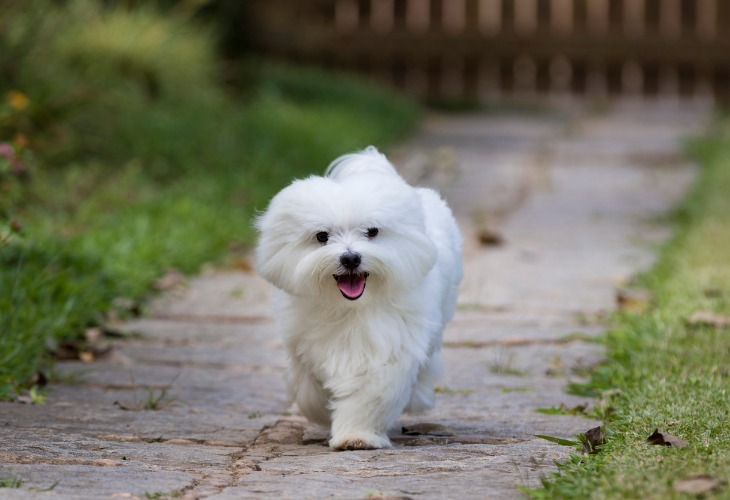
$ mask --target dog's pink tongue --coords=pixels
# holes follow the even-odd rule
[[[354,273],[339,276],[337,280],[338,287],[345,296],[350,299],[357,299],[364,291],[366,281],[364,275]]]

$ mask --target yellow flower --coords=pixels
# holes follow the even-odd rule
[[[21,92],[16,90],[11,90],[6,95],[6,100],[13,109],[19,110],[23,110],[28,106],[29,102],[29,98],[25,94]]]

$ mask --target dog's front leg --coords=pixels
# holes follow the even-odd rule
[[[410,398],[415,377],[416,370],[408,367],[390,365],[378,369],[370,373],[339,381],[333,391],[335,398],[331,401],[332,415],[332,437],[329,444],[332,449],[339,450],[372,449],[392,447],[387,432],[397,420]]]

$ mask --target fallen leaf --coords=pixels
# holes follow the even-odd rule
[[[483,246],[500,246],[504,244],[504,238],[497,232],[487,228],[483,228],[478,232],[477,236],[479,243]]]
[[[706,326],[713,327],[718,329],[730,326],[730,317],[725,316],[709,311],[696,311],[687,319],[687,323],[691,326]]]
[[[175,269],[168,269],[163,276],[159,278],[155,281],[154,286],[157,290],[166,291],[174,289],[179,287],[183,285],[185,281],[185,276],[179,271]]]
[[[43,372],[39,371],[34,373],[29,382],[32,385],[40,387],[44,387],[48,384],[48,379]]]
[[[231,263],[231,268],[242,271],[246,273],[251,273],[255,270],[252,263],[250,257],[239,257],[234,259]]]
[[[603,428],[599,426],[591,429],[585,432],[585,438],[583,441],[583,447],[582,451],[585,453],[592,454],[599,452],[598,447],[605,444],[606,440],[605,436],[605,432]]]
[[[48,349],[53,355],[57,360],[78,360],[78,353],[79,349],[75,343],[68,341],[63,341],[59,343],[55,343],[48,345]]]
[[[719,491],[724,486],[726,482],[718,478],[706,475],[697,475],[683,478],[674,483],[673,488],[676,492],[698,495]]]
[[[638,313],[642,312],[649,308],[654,299],[654,295],[650,290],[639,288],[619,288],[616,293],[616,298],[619,309],[623,311]]]
[[[660,432],[659,429],[655,429],[655,430],[646,440],[648,444],[655,445],[659,445],[670,446],[680,448],[688,447],[689,443],[683,439],[677,437],[665,432]]]
[[[452,428],[437,424],[425,423],[421,423],[406,427],[402,427],[402,435],[419,435],[442,436],[456,436],[456,431]]]
[[[79,361],[80,360],[85,363],[89,363],[93,362],[95,357],[93,352],[91,351],[80,351],[78,354]]]

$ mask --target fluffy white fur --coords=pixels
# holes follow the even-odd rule
[[[288,381],[291,395],[309,421],[332,427],[330,445],[333,449],[363,449],[391,447],[387,434],[403,411],[416,412],[434,407],[434,383],[442,368],[440,353],[443,327],[454,315],[457,287],[462,277],[461,256],[462,240],[450,209],[434,190],[410,187],[381,153],[371,146],[364,151],[340,157],[329,166],[324,177],[314,176],[294,182],[276,195],[265,212],[255,220],[260,237],[255,256],[259,273],[278,288],[274,306],[282,327],[291,365]]]

